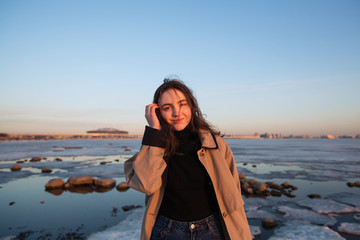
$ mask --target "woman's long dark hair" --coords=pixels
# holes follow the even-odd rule
[[[197,101],[192,92],[182,81],[175,79],[171,79],[165,78],[163,84],[158,87],[154,94],[153,103],[158,104],[161,96],[164,92],[170,89],[175,89],[181,91],[185,96],[189,106],[191,110],[191,119],[189,124],[192,132],[199,134],[199,130],[205,130],[209,131],[212,135],[220,135],[220,132],[215,129],[212,125],[205,120],[198,105]],[[174,154],[178,145],[178,142],[174,134],[173,126],[164,121],[160,114],[158,114],[160,123],[165,134],[166,140],[165,157],[168,157]]]

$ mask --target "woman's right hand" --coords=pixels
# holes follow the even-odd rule
[[[155,110],[159,108],[159,106],[157,104],[153,103],[154,104],[147,105],[145,111],[145,117],[147,121],[149,126],[155,129],[161,130],[161,126],[157,115]]]

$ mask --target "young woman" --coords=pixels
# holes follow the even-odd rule
[[[157,89],[154,95],[153,104],[147,105],[145,115],[148,125],[145,129],[140,152],[125,162],[124,168],[128,185],[133,188],[146,194],[146,209],[143,221],[141,237],[142,240],[171,239],[199,239],[203,240],[218,239],[247,240],[252,238],[243,205],[238,174],[232,152],[225,141],[203,117],[196,100],[191,91],[186,85],[177,80],[164,80],[163,84]]]

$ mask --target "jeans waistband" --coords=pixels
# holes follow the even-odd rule
[[[218,215],[219,214],[215,213],[203,219],[195,221],[187,222],[178,221],[170,219],[160,215],[158,217],[157,222],[161,225],[165,227],[167,226],[169,230],[170,229],[177,229],[181,230],[190,229],[209,228],[210,229],[212,225],[213,224],[218,222]]]

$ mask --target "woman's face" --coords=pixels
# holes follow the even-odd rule
[[[188,102],[184,94],[180,91],[176,89],[169,89],[161,94],[158,105],[159,105],[161,115],[164,120],[168,123],[173,126],[176,131],[180,131],[184,129],[189,123],[191,119],[191,110],[188,104]]]

